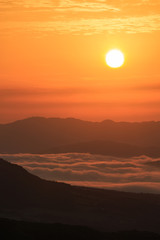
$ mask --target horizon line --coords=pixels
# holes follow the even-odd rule
[[[59,116],[52,117],[38,116],[34,115],[36,116],[30,116],[18,119],[13,120],[8,122],[9,121],[5,122],[0,122],[0,125],[5,125],[15,123],[21,121],[32,119],[45,119],[47,120],[52,119],[69,120],[69,119],[72,120],[76,120],[84,122],[99,123],[107,122],[108,120],[108,122],[119,123],[160,123],[160,120],[154,120],[138,121],[129,121],[121,120],[117,121],[112,119],[107,119],[107,118],[103,120],[95,121],[97,120],[87,120],[74,117],[57,117]]]

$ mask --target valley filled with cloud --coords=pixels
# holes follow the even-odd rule
[[[25,168],[29,172],[42,178],[48,180],[64,182],[74,185],[112,189],[122,191],[136,192],[149,193],[160,193],[160,158],[151,158],[144,156],[135,157],[129,158],[121,158],[109,156],[95,155],[83,153],[66,153],[64,154],[45,154],[41,155],[35,154],[1,154],[0,157],[8,161],[19,165]]]

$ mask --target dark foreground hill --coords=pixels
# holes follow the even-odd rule
[[[130,231],[128,232],[102,232],[94,230],[90,228],[80,226],[76,226],[57,224],[32,223],[20,221],[16,221],[4,219],[0,219],[0,239],[6,240],[10,239],[23,240],[52,240],[50,239],[58,240],[62,240],[66,239],[73,240],[115,240],[151,240],[158,240],[160,239],[160,235],[158,234],[147,232]]]
[[[69,224],[74,225],[82,225],[105,231],[128,231],[132,230],[145,231],[160,233],[159,223],[160,215],[160,195],[127,193],[115,191],[77,187],[71,186],[67,184],[52,182],[44,180],[32,175],[21,167],[7,162],[1,159],[0,162],[0,190],[1,194],[0,201],[0,217],[32,221]]]
[[[0,153],[42,153],[49,152],[53,153],[58,151],[61,152],[68,152],[77,148],[81,152],[86,151],[91,153],[96,151],[99,154],[114,155],[127,156],[129,151],[131,156],[146,155],[156,157],[160,156],[160,122],[143,122],[139,123],[115,122],[107,120],[102,122],[91,122],[68,118],[69,119],[35,117],[18,121],[8,124],[0,124]],[[97,144],[95,149],[95,143]]]

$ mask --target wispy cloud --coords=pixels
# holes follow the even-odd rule
[[[86,1],[80,1],[66,0],[62,0],[56,10],[59,11],[67,11],[84,12],[99,12],[110,11],[115,12],[120,11],[120,9],[106,3],[106,1],[90,1],[92,2]]]
[[[26,107],[46,108],[53,106],[67,106],[74,107],[78,106],[89,107],[93,106],[98,107],[109,107],[113,108],[120,107],[130,107],[138,109],[146,107],[151,109],[155,108],[159,108],[160,104],[160,98],[159,93],[157,89],[159,85],[141,85],[143,86],[127,87],[119,87],[115,88],[111,87],[103,87],[103,89],[100,87],[69,87],[41,88],[11,88],[4,88],[0,89],[0,98],[1,100],[0,105],[1,109],[4,108],[11,108],[14,106],[15,109],[20,108],[25,104]],[[149,91],[152,93],[154,90],[154,98],[148,99],[148,92]],[[142,99],[141,96],[141,91],[147,92]],[[138,90],[139,94],[133,95]],[[119,96],[118,101],[114,96]]]
[[[50,0],[1,0],[0,3],[0,7],[13,7],[20,6],[24,8],[36,8],[34,9],[41,8],[56,8],[57,10],[68,11],[82,11],[86,12],[87,11],[94,11],[92,12],[101,11],[99,12],[107,11],[111,11],[115,12],[123,10],[129,7],[135,8],[135,10],[137,6],[141,7],[145,7],[147,6],[149,7],[156,6],[160,5],[160,3],[156,0],[132,0],[122,1],[112,0],[110,5],[107,0],[102,0],[54,0],[56,1]],[[147,9],[142,9],[145,10]]]
[[[63,0],[59,1],[43,0],[24,0],[20,1],[17,0],[13,1],[0,1],[0,8],[2,13],[4,14],[4,9],[7,8],[13,11],[19,10],[21,13],[18,21],[15,21],[12,16],[9,22],[9,14],[8,14],[6,23],[1,23],[0,27],[1,31],[9,30],[13,30],[16,32],[23,32],[27,31],[39,33],[54,33],[54,32],[62,34],[68,33],[73,34],[85,34],[90,35],[94,34],[111,33],[123,32],[124,33],[146,33],[160,30],[160,15],[157,10],[160,5],[154,1],[126,1],[121,2],[114,0],[111,5],[106,1],[87,1]],[[35,15],[34,11],[48,11],[44,18],[39,21],[39,14],[37,19],[31,15]],[[27,15],[26,11],[30,14],[30,18],[35,20],[30,20],[24,21],[23,16],[23,10]],[[139,11],[137,11],[137,3],[139,6]]]
[[[12,7],[15,8],[19,7],[26,8],[50,8],[55,6],[54,1],[48,0],[12,0],[14,1],[10,0],[1,0],[0,3],[0,7],[8,8]],[[57,2],[56,0],[55,2]]]
[[[11,162],[16,163],[22,166],[32,173],[39,176],[44,179],[67,182],[76,185],[81,185],[93,187],[98,187],[128,191],[141,192],[149,192],[160,193],[160,159],[155,159],[149,158],[145,156],[130,158],[123,158],[104,156],[87,154],[69,153],[67,154],[57,154],[39,155],[25,154],[9,155],[1,154],[0,156],[5,159]]]
[[[40,97],[44,96],[46,97],[58,95],[68,96],[69,95],[74,95],[82,93],[88,93],[90,92],[88,88],[82,87],[67,87],[63,86],[65,87],[46,88],[8,88],[4,88],[0,89],[0,96],[1,100],[5,99],[9,99],[13,100],[14,97],[27,97],[35,96]]]
[[[48,34],[56,32],[62,34],[68,33],[73,34],[83,34],[90,35],[95,34],[110,33],[110,34],[122,32],[131,34],[136,33],[147,33],[160,30],[160,14],[158,15],[147,16],[139,17],[135,17],[115,18],[99,19],[93,18],[88,19],[66,20],[64,19],[58,20],[55,17],[52,21],[42,22],[18,22],[20,21],[14,22],[8,22],[0,24],[0,29],[3,31],[11,29],[12,31],[19,32],[36,32],[38,35],[43,33]]]
[[[17,7],[21,7],[29,9],[34,8],[35,10],[39,8],[43,8],[54,9],[57,11],[62,11],[69,12],[67,11],[86,12],[95,12],[114,11],[112,12],[120,11],[120,9],[109,4],[102,0],[93,1],[89,1],[69,0],[58,0],[54,1],[50,0],[16,0],[12,1],[8,0],[4,1],[1,0],[0,3],[0,7],[10,8],[11,6],[16,8]]]
[[[138,6],[150,6],[148,7],[152,6],[155,6],[160,5],[160,1],[159,3],[157,0],[136,0],[138,1],[134,1],[133,5]]]
[[[42,29],[46,30],[48,25],[48,31],[52,31],[55,27],[55,30],[64,33],[68,32],[72,33],[81,34],[79,33],[92,34],[110,33],[121,32],[129,33],[133,33],[144,32],[142,33],[157,31],[155,30],[160,30],[160,15],[150,15],[152,16],[132,17],[119,18],[89,19],[79,19],[77,20],[59,21],[50,22],[47,26]]]

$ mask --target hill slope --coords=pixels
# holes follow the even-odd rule
[[[55,223],[57,222],[78,225],[83,225],[106,231],[131,230],[135,229],[136,230],[156,232],[160,232],[159,226],[160,212],[160,195],[144,194],[126,193],[106,190],[78,187],[74,187],[66,184],[46,181],[30,174],[21,167],[7,162],[1,159],[0,162],[0,190],[1,194],[0,203],[0,217],[4,217],[27,220],[38,221],[42,221]]]
[[[31,223],[31,222],[16,221],[4,219],[0,219],[0,238],[4,240],[12,239],[21,240],[23,239],[28,240],[52,240],[50,239],[62,240],[66,239],[73,240],[115,240],[151,240],[158,240],[160,239],[160,235],[148,232],[139,232],[135,231],[125,232],[117,232],[113,233],[105,232],[100,232],[86,227],[80,226],[74,226],[58,224]]]

